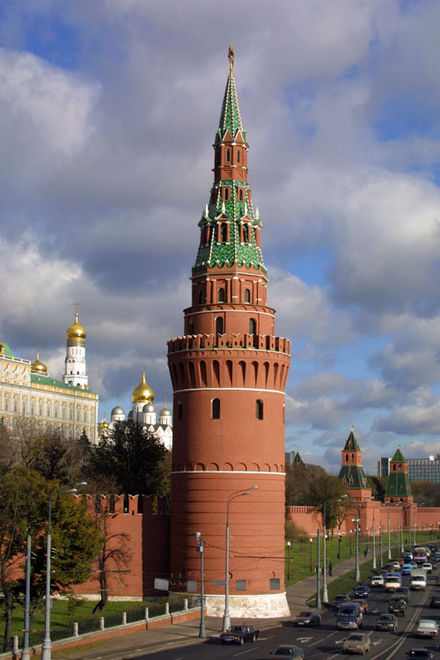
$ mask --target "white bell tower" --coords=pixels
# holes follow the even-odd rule
[[[65,361],[65,372],[63,378],[64,382],[86,390],[88,389],[88,379],[86,367],[86,353],[85,349],[86,331],[79,323],[78,316],[78,307],[79,303],[75,303],[76,310],[75,313],[75,323],[69,327],[66,332],[67,347]]]

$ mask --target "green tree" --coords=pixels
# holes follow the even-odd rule
[[[385,492],[387,483],[387,477],[381,477],[373,475],[367,475],[368,484],[372,491],[372,497],[379,501],[384,501]]]
[[[437,484],[430,482],[415,481],[410,483],[414,500],[419,506],[432,507],[440,507],[440,484]]]
[[[18,572],[19,561],[25,553],[26,534],[31,533],[34,556],[31,591],[34,610],[43,597],[45,581],[46,556],[45,547],[49,502],[52,498],[52,533],[54,553],[52,578],[52,592],[64,592],[69,590],[73,584],[84,582],[89,576],[91,561],[98,556],[99,537],[82,500],[76,500],[56,481],[49,482],[36,472],[23,467],[19,467],[6,473],[0,483],[0,578],[4,599],[5,631],[3,649],[8,651],[11,635],[12,611],[15,602],[23,592],[23,579]]]
[[[303,505],[311,505],[310,489],[312,485],[317,479],[322,477],[327,474],[322,467],[315,465],[307,465],[303,463],[295,463],[286,466],[286,506]]]
[[[143,426],[130,421],[117,423],[109,435],[96,445],[89,444],[89,455],[86,470],[88,475],[98,480],[104,475],[108,478],[113,479],[116,487],[122,493],[153,495],[162,494],[164,482],[168,477],[169,468],[165,459],[166,455],[169,453],[156,437],[148,433]]]
[[[310,484],[309,496],[310,498],[309,504],[315,507],[323,515],[325,502],[342,498],[343,495],[346,495],[346,489],[342,481],[337,477],[332,475],[324,474],[319,477]],[[340,502],[333,501],[326,506],[326,529],[333,530],[338,523],[339,512],[344,505],[344,499]]]

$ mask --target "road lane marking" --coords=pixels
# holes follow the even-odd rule
[[[233,654],[234,656],[234,657],[243,655],[247,653],[253,652],[255,650],[259,650],[257,649],[249,648],[249,649],[242,651],[238,653]]]

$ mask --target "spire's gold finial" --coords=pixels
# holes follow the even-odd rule
[[[77,302],[74,303],[75,309],[75,316],[77,322],[78,319],[78,311],[79,303]]]
[[[39,349],[40,345],[39,342],[37,342],[36,347],[36,359],[39,360]]]
[[[351,426],[351,430],[353,433],[354,429],[354,424],[352,424]]]
[[[230,72],[232,75],[233,70],[234,58],[234,51],[232,45],[233,44],[230,44],[228,52],[228,57],[230,65]]]

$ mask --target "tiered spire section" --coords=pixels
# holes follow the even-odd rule
[[[193,272],[199,272],[210,268],[236,265],[265,271],[260,243],[261,222],[258,209],[254,209],[248,179],[247,157],[248,147],[246,132],[243,127],[239,106],[236,84],[233,69],[234,54],[231,46],[229,52],[230,67],[220,117],[219,126],[215,138],[214,148],[215,152],[214,181],[209,200],[199,223],[201,231],[200,244]]]
[[[342,465],[338,477],[342,480],[349,491],[362,491],[368,488],[367,480],[362,465],[362,457],[361,450],[352,426],[351,430],[344,447],[342,451]]]
[[[413,500],[409,479],[408,468],[408,462],[402,453],[399,447],[390,461],[390,466],[385,495],[385,501],[391,502],[406,501],[411,501]]]

